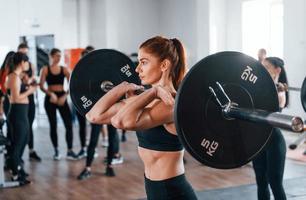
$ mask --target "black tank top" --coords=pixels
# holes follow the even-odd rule
[[[65,79],[64,71],[62,65],[61,68],[60,73],[55,75],[53,74],[52,73],[49,66],[48,67],[48,73],[46,77],[46,81],[48,85],[63,85],[64,83],[64,77]]]
[[[161,151],[179,151],[183,149],[183,147],[178,138],[178,136],[172,134],[167,131],[164,126],[161,125],[150,129],[140,131],[136,131],[136,134],[139,142],[139,146],[147,149]]]

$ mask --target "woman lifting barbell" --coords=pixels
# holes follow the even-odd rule
[[[139,64],[136,69],[143,85],[150,85],[153,87],[138,95],[133,95],[136,90],[142,89],[142,86],[124,82],[115,87],[103,96],[86,115],[87,119],[92,123],[111,124],[120,129],[132,130],[136,130],[139,143],[138,152],[144,164],[145,170],[145,187],[148,199],[197,199],[195,194],[191,186],[187,181],[184,174],[183,156],[184,152],[183,147],[178,138],[176,132],[173,119],[174,103],[174,96],[178,87],[184,76],[186,71],[186,61],[184,48],[178,39],[169,39],[158,36],[150,39],[141,44],[139,50]],[[125,94],[129,98],[119,101]]]

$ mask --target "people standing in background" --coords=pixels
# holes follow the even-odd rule
[[[258,60],[260,63],[264,63],[263,62],[266,57],[267,53],[265,49],[263,48],[262,48],[258,50],[258,55],[257,53],[258,59]]]
[[[31,182],[25,178],[29,175],[24,171],[23,166],[21,162],[22,157],[25,147],[28,142],[29,130],[28,111],[29,101],[28,96],[34,93],[36,89],[36,85],[25,85],[21,79],[22,73],[29,64],[27,56],[23,53],[17,52],[12,56],[11,61],[9,65],[10,67],[7,84],[7,92],[9,95],[10,104],[11,106],[8,115],[9,127],[12,140],[9,167],[12,171],[12,180],[17,181],[22,185],[28,184]]]
[[[54,149],[54,153],[53,160],[60,160],[61,156],[59,152],[58,145],[57,122],[56,111],[58,110],[61,116],[65,126],[66,132],[67,154],[67,159],[72,160],[77,160],[78,156],[73,152],[73,140],[72,121],[72,117],[70,109],[67,102],[68,91],[64,91],[64,80],[69,81],[70,75],[69,69],[60,65],[61,53],[60,49],[53,48],[50,53],[51,61],[51,65],[43,67],[40,74],[40,87],[42,91],[46,94],[44,104],[50,125],[50,135],[51,139]],[[45,82],[47,82],[48,88],[45,87]]]
[[[257,190],[258,200],[269,200],[270,196],[269,185],[271,189],[276,200],[286,200],[286,196],[283,185],[283,177],[285,165],[286,153],[286,145],[285,140],[279,128],[273,128],[271,137],[265,149],[258,154],[253,161],[253,166],[256,176]],[[281,81],[287,84],[287,79],[284,74],[284,63],[282,59],[275,57],[268,57],[263,60],[263,64],[271,76],[275,84],[279,83]],[[279,105],[279,111],[286,107],[288,103],[286,99],[286,91],[278,91]]]
[[[29,136],[28,144],[29,150],[29,156],[30,160],[40,162],[41,160],[40,156],[38,156],[38,155],[34,149],[34,141],[33,124],[35,117],[35,110],[36,112],[35,106],[34,93],[28,96],[29,102],[28,116],[29,122],[29,131],[30,129]],[[25,68],[23,72],[22,77],[23,84],[28,85],[38,84],[37,83],[35,76],[36,72],[35,68],[31,62],[29,62],[29,65]],[[21,43],[18,47],[17,51],[25,54],[28,55],[29,48],[26,43]]]

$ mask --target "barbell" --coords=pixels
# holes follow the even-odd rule
[[[227,169],[239,167],[251,161],[267,144],[271,136],[273,127],[278,127],[297,132],[303,132],[304,128],[303,118],[295,116],[285,115],[278,112],[279,108],[278,97],[276,87],[271,77],[265,68],[253,58],[238,52],[221,52],[204,58],[191,68],[180,85],[176,96],[174,116],[174,120],[178,136],[187,151],[200,162],[211,167],[223,169]],[[113,87],[124,81],[140,84],[140,80],[135,71],[135,66],[129,58],[119,51],[107,49],[101,49],[92,52],[82,58],[77,64],[71,75],[69,86],[72,102],[80,114],[85,115],[102,96]]]

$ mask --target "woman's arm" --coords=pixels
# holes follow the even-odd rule
[[[39,81],[40,88],[43,92],[50,96],[51,96],[51,93],[53,93],[47,90],[49,89],[46,89],[44,85],[45,85],[47,73],[47,67],[45,66],[41,69],[40,74],[40,83]]]
[[[284,108],[286,104],[286,92],[284,91],[280,92],[278,92],[279,106],[280,108]]]
[[[15,75],[11,75],[8,77],[12,80],[9,80],[9,87],[11,90],[11,97],[16,101],[20,101],[26,98],[35,91],[36,87],[30,86],[29,89],[22,93],[20,93],[20,88],[21,82],[19,78]]]
[[[86,115],[86,117],[91,123],[102,124],[110,124],[110,120],[112,116],[118,112],[119,110],[125,103],[124,101],[119,101],[127,92],[135,90],[141,89],[144,87],[133,84],[126,82],[122,82],[122,83],[113,88],[102,97],[97,102]]]
[[[128,130],[141,130],[150,128],[165,124],[172,123],[173,121],[173,108],[174,100],[170,92],[166,91],[163,87],[154,87],[137,96],[134,101],[127,103],[121,108],[117,114],[113,116],[111,120],[112,124],[117,128]],[[151,107],[145,107],[150,103],[157,98],[161,98],[158,102]]]

